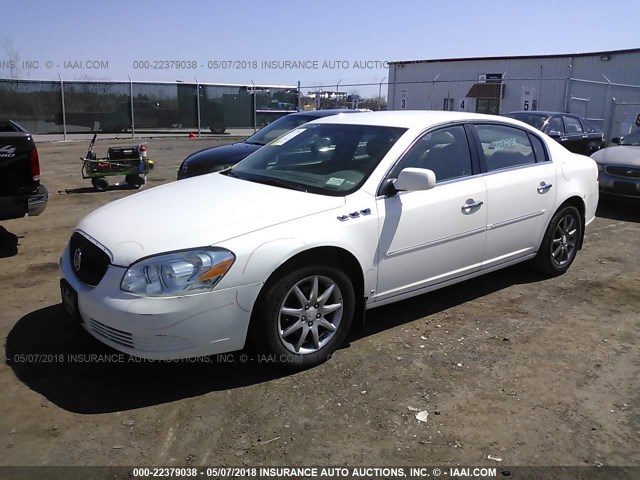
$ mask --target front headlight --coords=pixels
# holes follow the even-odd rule
[[[234,254],[226,249],[216,248],[204,248],[159,255],[148,258],[131,265],[126,272],[121,282],[121,289],[130,292],[146,296],[160,297],[189,295],[209,291],[222,279],[235,260]]]

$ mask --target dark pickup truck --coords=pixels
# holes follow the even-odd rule
[[[40,168],[38,154],[32,135],[22,127],[13,121],[0,121],[0,220],[5,220],[24,217],[25,215],[36,216],[42,213],[46,206],[48,198],[48,191],[46,187],[40,184]]]

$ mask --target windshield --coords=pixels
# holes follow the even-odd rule
[[[251,155],[225,174],[251,181],[327,195],[341,196],[353,192],[364,182],[391,147],[406,130],[401,128],[360,125],[332,124],[308,124],[287,133]]]
[[[621,143],[620,142],[621,145],[634,146],[640,146],[640,129],[637,129],[632,133],[624,137]]]
[[[541,130],[547,117],[537,114],[517,113],[519,114],[509,114],[505,116],[507,116],[523,122],[528,124],[539,130]]]
[[[307,115],[286,115],[272,122],[245,140],[246,143],[260,145],[264,145],[284,134],[284,133],[310,121],[315,119],[314,117]]]

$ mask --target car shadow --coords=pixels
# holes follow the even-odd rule
[[[215,356],[186,361],[163,362],[138,359],[118,352],[94,339],[75,321],[70,318],[62,306],[58,304],[46,307],[28,314],[18,321],[6,338],[6,362],[23,383],[63,409],[74,413],[91,414],[124,411],[201,395],[213,391],[232,389],[270,380],[287,374],[287,372],[259,362],[239,361],[237,353],[221,362]]]
[[[18,246],[19,238],[22,238],[6,230],[4,227],[0,226],[0,258],[6,258],[17,255],[18,251]]]
[[[477,277],[473,279],[399,302],[379,307],[367,312],[366,319],[363,325],[357,326],[352,333],[351,338],[357,340],[409,322],[441,312],[453,307],[458,306],[512,286],[538,282],[547,278],[549,278],[525,265],[520,264]]]
[[[122,354],[102,344],[86,333],[80,325],[69,317],[59,304],[46,307],[25,315],[15,325],[6,339],[6,361],[19,380],[61,408],[74,413],[92,414],[122,411],[160,404],[197,396],[211,392],[232,389],[270,381],[293,373],[276,367],[275,363],[256,361],[256,354],[244,352],[171,362],[146,361]],[[472,300],[515,284],[535,282],[543,278],[526,268],[516,267],[494,273],[434,292],[370,311],[365,324],[353,329],[350,340],[354,341]]]
[[[640,198],[621,197],[602,194],[601,193],[596,214],[596,216],[613,220],[625,221],[630,222],[640,223]]]
[[[95,194],[104,192],[97,190],[93,187],[80,187],[74,188],[61,190],[57,193],[66,194],[83,194],[90,193]],[[127,191],[140,189],[138,187],[132,186],[125,183],[123,184],[117,184],[109,185],[108,191]]]

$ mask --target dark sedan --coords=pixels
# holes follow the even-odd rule
[[[218,171],[228,167],[234,165],[263,146],[290,130],[316,119],[328,116],[356,112],[355,110],[337,109],[327,110],[305,111],[286,115],[274,121],[243,141],[227,145],[212,147],[195,152],[186,158],[179,167],[177,178],[179,180]]]
[[[517,111],[504,115],[524,122],[540,130],[553,138],[572,152],[589,156],[600,149],[604,147],[604,133],[600,130],[594,127],[584,119],[575,115],[567,113],[540,111]]]

